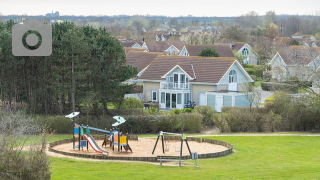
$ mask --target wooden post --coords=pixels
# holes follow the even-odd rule
[[[74,133],[75,135],[74,127],[75,129],[75,124],[74,122],[73,129],[73,149],[75,149],[75,136]]]
[[[78,148],[80,152],[80,132],[81,128],[79,124],[79,128],[77,129],[79,129],[78,140],[78,145],[79,143]]]
[[[154,147],[154,148],[152,152],[153,155],[155,150],[155,149],[157,145],[160,135],[159,133]]]
[[[163,135],[161,135],[162,145],[162,149],[164,154],[165,153],[164,148],[164,144]]]
[[[192,155],[191,151],[188,144],[187,139],[185,139],[186,144],[188,148],[190,155]]]

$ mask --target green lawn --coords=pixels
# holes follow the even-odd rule
[[[145,163],[125,162],[121,163],[115,162],[103,162],[79,161],[66,158],[61,158],[51,157],[51,163],[52,179],[74,179],[78,180],[85,179],[140,179],[202,179],[295,179],[320,179],[320,155],[319,151],[320,143],[320,137],[302,136],[219,136],[217,137],[207,137],[210,138],[228,142],[234,145],[234,154],[225,157],[212,159],[202,159],[198,160],[199,168],[193,168],[194,161],[190,160],[184,162],[189,164],[182,167],[161,166]],[[196,149],[191,150],[196,152]]]
[[[255,87],[261,86],[261,82],[263,81],[255,81],[254,84]]]

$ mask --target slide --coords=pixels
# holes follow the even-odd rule
[[[84,136],[92,148],[94,150],[98,153],[100,153],[104,155],[108,155],[108,152],[101,150],[101,149],[97,144],[92,136],[87,134],[84,134]]]

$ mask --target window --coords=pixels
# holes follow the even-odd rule
[[[174,74],[174,79],[173,77],[174,83],[178,83],[178,74]]]
[[[178,93],[177,96],[177,104],[181,104],[181,93]]]
[[[184,96],[185,104],[189,103],[187,102],[190,101],[189,98],[189,93],[185,93]]]
[[[235,70],[231,70],[229,74],[229,83],[236,83],[237,81],[237,74]]]
[[[157,91],[152,91],[152,99],[151,97],[152,101],[155,101],[156,103],[157,99]]]
[[[242,51],[242,55],[248,55],[249,54],[249,50],[246,48],[245,47]]]
[[[181,83],[185,83],[185,74],[180,74],[180,81]]]
[[[165,93],[163,92],[161,92],[161,103],[165,103]]]

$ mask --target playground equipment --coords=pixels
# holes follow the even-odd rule
[[[163,153],[165,153],[164,136],[167,135],[171,135],[180,136],[181,138],[180,155],[178,160],[170,159],[160,159],[160,163],[161,165],[163,161],[179,161],[179,166],[181,166],[181,161],[184,161],[180,159],[182,158],[183,141],[185,140],[188,150],[190,155],[192,155],[191,151],[189,147],[188,142],[185,135],[182,133],[183,134],[176,133],[172,133],[160,131],[157,138],[154,148],[152,152],[153,155],[154,153],[154,152],[157,146],[157,144],[159,140],[160,136],[161,136],[162,145],[162,149]],[[169,143],[168,141],[167,143]]]
[[[86,126],[81,126],[75,123],[74,124],[73,143],[73,149],[78,148],[80,152],[80,148],[82,148],[83,151],[83,147],[87,147],[87,151],[88,149],[88,145],[89,143],[93,150],[104,155],[108,155],[108,153],[107,151],[103,151],[97,144],[93,137],[90,134],[90,130],[93,130],[102,132],[106,133],[110,133],[110,131],[100,129],[92,127]],[[79,144],[77,147],[75,144],[75,138],[78,137],[78,140]],[[86,129],[86,134],[84,134],[84,129]],[[84,138],[86,139],[83,139]]]
[[[113,152],[114,150],[114,146],[118,146],[118,152],[120,152],[120,146],[122,152],[122,146],[126,151],[130,150],[132,153],[132,150],[128,143],[128,136],[122,136],[122,134],[120,130],[120,125],[126,121],[123,117],[119,116],[112,117],[118,121],[111,125],[118,128],[118,130],[117,131],[113,131],[113,132],[110,136]]]

